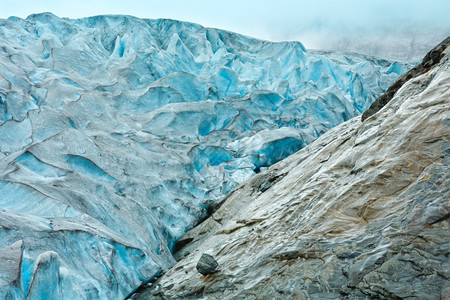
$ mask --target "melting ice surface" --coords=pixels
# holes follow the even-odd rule
[[[174,263],[171,251],[175,241],[205,215],[205,204],[220,198],[255,173],[300,149],[332,127],[361,113],[402,73],[408,69],[409,65],[353,54],[307,52],[299,42],[272,43],[194,24],[168,20],[147,20],[122,16],[102,16],[76,20],[62,19],[50,14],[38,14],[26,19],[12,18],[0,22],[0,260],[5,259],[0,272],[0,297],[40,299],[114,299],[125,297],[143,282]]]

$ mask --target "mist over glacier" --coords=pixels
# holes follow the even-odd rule
[[[273,43],[195,24],[169,20],[148,20],[125,16],[102,16],[72,20],[45,13],[22,19],[13,17],[0,22],[0,257],[9,257],[8,266],[0,275],[0,295],[20,299],[27,297],[98,299],[125,297],[138,286],[174,263],[171,251],[177,238],[203,218],[210,203],[222,198],[239,184],[265,168],[302,148],[331,128],[361,113],[408,68],[408,64],[359,55],[308,51],[298,42]]]

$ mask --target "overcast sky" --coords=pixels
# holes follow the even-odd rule
[[[32,13],[49,11],[60,17],[78,18],[102,14],[125,14],[145,18],[169,18],[194,22],[209,27],[225,29],[259,38],[275,41],[286,40],[299,40],[311,48],[318,38],[323,39],[326,35],[337,36],[351,36],[355,34],[378,35],[394,34],[400,32],[404,34],[432,34],[437,31],[450,31],[450,0],[311,0],[307,1],[281,0],[271,1],[255,0],[99,0],[1,0],[0,18],[15,16],[24,18]]]

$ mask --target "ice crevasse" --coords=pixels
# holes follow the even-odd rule
[[[401,74],[410,68],[409,64],[354,54],[308,51],[298,42],[273,43],[195,24],[170,20],[148,20],[125,16],[101,16],[72,20],[45,13],[22,18],[0,19],[0,183],[0,297],[16,299],[106,299],[126,297],[142,283],[175,263],[171,253],[176,240],[205,216],[208,204],[223,197],[239,184],[261,170],[297,151],[331,128],[363,112]]]

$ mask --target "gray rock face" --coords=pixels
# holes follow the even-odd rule
[[[200,258],[195,268],[199,271],[198,272],[204,275],[207,275],[215,273],[218,266],[217,262],[211,255],[204,253]]]
[[[406,82],[383,109],[364,121],[357,117],[329,131],[307,147],[271,167],[235,189],[209,218],[181,238],[189,242],[175,254],[179,262],[141,295],[141,299],[422,299],[450,299],[449,235],[450,163],[450,49],[446,47],[439,62],[425,72]],[[221,272],[211,275],[206,281],[194,268],[204,250],[215,254],[221,265]]]

